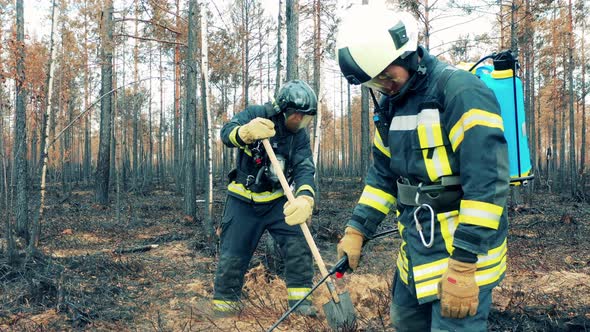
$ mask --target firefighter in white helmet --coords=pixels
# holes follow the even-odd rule
[[[429,54],[425,48],[418,45],[416,20],[406,13],[367,6],[351,7],[340,24],[337,39],[337,59],[342,73],[350,84],[361,84],[369,88],[375,102],[375,135],[373,143],[373,160],[365,180],[365,187],[348,223],[338,247],[338,256],[347,255],[351,269],[357,269],[364,240],[371,238],[381,221],[391,212],[398,212],[398,226],[402,241],[397,260],[397,269],[392,286],[391,323],[399,331],[487,331],[487,319],[492,301],[492,289],[504,277],[506,262],[507,217],[505,207],[509,185],[507,148],[499,106],[492,91],[474,75],[447,65]],[[379,103],[375,96],[376,90],[382,94]]]

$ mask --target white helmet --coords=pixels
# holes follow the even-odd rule
[[[410,14],[393,10],[378,6],[364,5],[360,6],[354,6],[347,10],[342,19],[337,36],[337,60],[342,73],[351,85],[365,84],[370,85],[369,81],[376,77],[389,65],[398,58],[405,59],[408,55],[417,50],[418,33],[416,20]]]

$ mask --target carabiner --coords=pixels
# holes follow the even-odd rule
[[[426,204],[420,204],[419,201],[420,189],[423,183],[419,183],[417,192],[416,193],[415,202],[418,206],[414,212],[414,219],[416,226],[416,228],[420,236],[423,245],[427,248],[432,247],[434,240],[434,230],[435,226],[434,221],[434,211],[430,205]],[[428,243],[426,241],[423,233],[423,229],[418,219],[417,213],[423,208],[429,209],[430,215],[430,239]]]

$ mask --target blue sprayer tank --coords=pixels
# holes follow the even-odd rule
[[[522,81],[517,77],[513,80],[513,69],[495,70],[493,66],[486,65],[477,68],[475,73],[495,94],[501,108],[501,114],[504,124],[504,134],[508,144],[509,162],[510,175],[512,180],[529,176],[532,168],[526,131],[525,110],[524,106]],[[516,106],[514,100],[514,81],[516,84]],[[519,170],[519,159],[520,161],[520,173]]]

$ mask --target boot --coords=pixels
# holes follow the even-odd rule
[[[293,312],[293,314],[295,314],[313,318],[317,317],[317,309],[311,304],[305,303],[303,303],[297,307]]]

